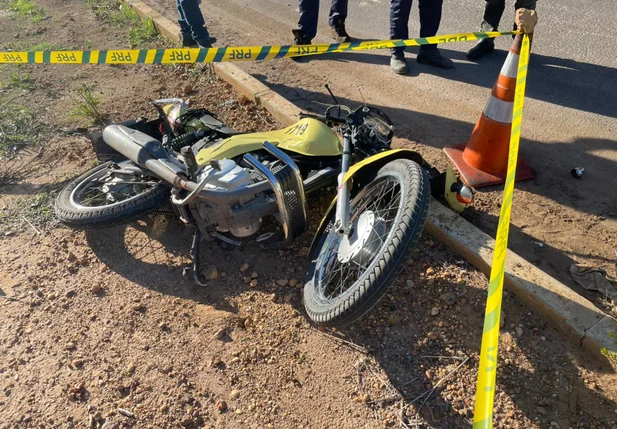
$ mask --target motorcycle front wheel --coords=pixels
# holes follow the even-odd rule
[[[308,315],[315,324],[336,327],[345,326],[360,318],[374,307],[394,282],[419,239],[426,219],[430,197],[430,186],[428,174],[420,165],[408,159],[398,159],[383,166],[372,181],[363,187],[351,201],[350,232],[347,236],[340,236],[334,227],[334,210],[330,211],[320,229],[309,254],[310,260],[304,292],[304,304]]]
[[[56,199],[55,212],[58,219],[64,224],[73,228],[84,229],[96,229],[110,227],[136,219],[149,213],[159,208],[169,200],[170,190],[159,179],[142,174],[140,170],[129,161],[117,163],[109,162],[97,166],[68,183],[61,191]]]

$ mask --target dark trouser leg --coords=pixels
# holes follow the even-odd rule
[[[443,0],[419,0],[420,27],[420,37],[431,37],[436,35],[439,29],[441,19]],[[438,48],[433,44],[429,45],[422,45],[420,49],[423,50],[432,50]]]
[[[180,24],[181,28],[189,28],[192,38],[199,43],[209,43],[209,34],[205,26],[205,22],[199,6],[199,0],[177,0],[177,4],[180,18],[186,24]]]
[[[329,24],[332,28],[338,20],[342,20],[344,22],[347,16],[348,8],[348,0],[332,0],[329,18]]]
[[[485,10],[484,13],[483,20],[481,24],[481,29],[485,32],[498,31],[498,27],[505,8],[505,0],[486,0]]]
[[[176,0],[176,4],[179,18],[178,17],[178,22],[183,39],[186,39],[191,38],[191,30],[189,25],[185,18],[184,13],[181,6],[181,0]]]
[[[409,37],[408,24],[410,12],[412,4],[412,0],[391,0],[390,17],[390,39],[408,39]],[[398,47],[391,50],[393,56],[403,56],[405,47]]]
[[[298,24],[300,30],[303,31],[305,36],[310,39],[314,38],[317,32],[319,8],[319,0],[299,0],[299,10],[300,12]]]

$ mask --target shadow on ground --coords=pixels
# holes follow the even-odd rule
[[[617,81],[617,69],[603,66],[532,53],[529,68],[534,77],[527,82],[526,96],[535,99],[578,110],[602,115],[613,118],[617,118],[615,103],[617,96],[617,87],[606,83]],[[491,88],[504,62],[508,52],[503,50],[497,50],[491,55],[487,55],[477,62],[471,62],[466,58],[465,53],[440,47],[440,51],[447,57],[457,61],[455,69],[443,70],[425,66],[415,66],[415,57],[419,51],[417,47],[407,48],[407,60],[414,63],[410,70],[410,77],[425,73],[481,87]],[[319,61],[356,62],[366,64],[389,66],[389,55],[377,54],[366,51],[321,55],[303,58],[302,62]]]
[[[421,408],[424,397],[406,412],[406,421],[412,423],[417,412],[435,428],[465,427],[469,424],[472,414],[478,352],[480,348],[484,305],[486,294],[486,279],[442,246],[425,239],[422,250],[417,250],[392,289],[374,310],[350,327],[332,333],[360,346],[379,363],[400,396],[408,403],[434,388],[433,393]],[[230,298],[247,290],[239,268],[247,261],[260,270],[258,291],[276,296],[287,295],[289,288],[278,287],[275,280],[282,277],[302,279],[305,260],[298,250],[307,245],[329,198],[322,197],[310,203],[313,218],[312,229],[298,240],[286,255],[250,242],[239,248],[213,243],[205,244],[202,256],[202,266],[217,265],[221,277],[205,289],[182,280],[181,269],[188,261],[191,231],[172,218],[159,217],[104,231],[88,231],[87,240],[98,258],[112,270],[131,281],[158,292],[191,300],[233,313],[238,312]],[[590,358],[522,304],[518,299],[506,293],[503,304],[505,320],[501,336],[496,415],[507,428],[507,422],[532,421],[557,421],[562,427],[601,426],[612,416],[602,413],[604,409],[614,411],[615,406],[601,390],[586,384],[577,365],[596,374],[610,374],[611,370]],[[439,356],[469,358],[462,368],[440,381],[460,360],[453,361]],[[393,406],[392,398],[374,398],[370,407]],[[299,289],[289,303],[304,314]],[[463,389],[464,401],[452,399],[452,390]],[[429,266],[441,275],[432,280],[424,274]],[[440,318],[431,317],[429,310],[436,305],[440,307]],[[451,292],[450,302],[444,305],[440,294]],[[406,283],[407,278],[416,283],[411,287]],[[607,406],[597,407],[598,400]],[[525,332],[518,336],[519,327]]]

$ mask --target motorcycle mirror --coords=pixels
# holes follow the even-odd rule
[[[340,106],[340,104],[334,95],[330,88],[328,84],[325,84],[325,87],[331,96],[337,106]],[[340,107],[339,107],[337,116],[340,117],[340,112],[341,114]]]

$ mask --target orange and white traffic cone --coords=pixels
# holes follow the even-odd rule
[[[447,147],[443,149],[459,171],[462,179],[465,183],[473,187],[479,187],[495,185],[504,183],[507,170],[508,153],[509,147],[519,55],[523,36],[520,34],[515,36],[514,41],[498,77],[488,101],[467,143]],[[536,173],[526,161],[519,157],[517,168],[516,181],[535,178]]]

